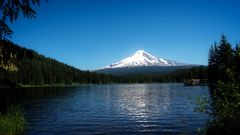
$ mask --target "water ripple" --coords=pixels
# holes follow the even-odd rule
[[[86,86],[69,90],[70,89],[65,90],[66,94],[62,91],[61,96],[48,96],[49,98],[41,98],[37,100],[32,100],[25,102],[25,114],[30,125],[27,131],[27,134],[34,135],[57,134],[73,135],[77,134],[92,135],[100,135],[135,134],[195,134],[198,128],[202,127],[205,124],[209,117],[205,114],[193,112],[195,105],[193,104],[195,97],[202,94],[209,95],[208,88],[206,87],[184,87],[180,84],[136,84],[132,85],[96,85]]]

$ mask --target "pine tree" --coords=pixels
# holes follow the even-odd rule
[[[13,32],[7,24],[7,22],[11,22],[12,23],[17,19],[20,14],[21,13],[22,13],[24,17],[31,19],[36,17],[36,12],[34,11],[32,6],[39,6],[40,4],[40,0],[0,0],[0,39],[6,39],[6,37],[12,37],[10,36],[14,33]]]
[[[208,64],[209,64],[208,68],[209,74],[209,81],[211,85],[211,89],[213,108],[212,110],[213,114],[213,123],[212,121],[208,130],[208,134],[230,134],[234,133],[239,132],[240,119],[239,114],[240,104],[240,100],[239,96],[240,92],[239,76],[240,64],[240,53],[239,44],[233,50],[230,43],[229,43],[224,35],[222,35],[220,42],[214,46],[211,47],[209,51],[209,60]]]
[[[218,57],[219,53],[218,55],[219,49],[218,50],[218,45],[215,41],[214,45],[212,45],[209,51],[208,62],[208,74],[210,85],[215,84],[218,79],[219,78],[220,78],[217,69],[218,71],[218,65],[219,61],[218,59],[219,55]]]
[[[235,48],[234,55],[235,68],[236,74],[235,73],[236,80],[239,84],[240,80],[240,43],[238,44],[237,44]]]
[[[227,82],[232,80],[231,79],[233,78],[233,51],[231,47],[231,44],[229,43],[224,35],[222,35],[221,40],[218,47],[219,51],[218,49],[217,59],[220,61],[217,61],[219,73],[222,73],[220,74],[220,78],[223,82]]]

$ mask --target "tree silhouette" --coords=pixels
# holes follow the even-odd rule
[[[0,39],[2,40],[8,38],[6,37],[11,37],[12,33],[13,35],[13,31],[8,25],[8,23],[12,23],[18,18],[21,13],[24,17],[29,19],[36,18],[36,13],[34,9],[32,8],[35,6],[39,6],[40,4],[40,0],[0,0]]]
[[[211,121],[207,130],[207,134],[231,134],[240,132],[240,111],[239,113],[240,105],[240,77],[240,49],[238,43],[235,48],[232,48],[232,45],[229,43],[224,35],[222,35],[220,42],[215,44],[210,49],[209,54],[208,67],[208,71],[210,87],[212,98],[212,103],[213,109],[212,107],[213,120]]]

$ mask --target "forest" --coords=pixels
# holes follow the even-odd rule
[[[5,0],[0,2],[1,17],[0,22],[0,87],[8,87],[25,86],[27,85],[32,86],[51,85],[62,84],[60,85],[81,84],[92,84],[115,83],[141,83],[164,82],[181,82],[186,79],[195,78],[207,78],[207,72],[206,67],[197,67],[190,69],[183,69],[175,71],[171,73],[165,74],[145,74],[123,75],[116,76],[110,75],[101,74],[93,72],[80,70],[74,67],[44,56],[30,49],[25,48],[15,44],[8,39],[11,38],[14,32],[10,27],[9,24],[15,22],[22,13],[24,18],[31,19],[36,18],[37,13],[34,8],[40,6],[40,0],[25,0],[21,1],[17,0],[15,1],[11,0],[5,1]]]
[[[18,46],[9,41],[2,40],[0,43],[1,51],[1,65],[3,65],[0,71],[0,76],[1,80],[9,80],[15,83],[25,85],[32,85],[55,84],[68,84],[79,83],[83,84],[88,83],[111,83],[113,79],[113,76],[109,75],[97,74],[93,72],[87,71],[83,71],[63,63],[57,61],[51,58],[48,58],[35,52],[35,51]]]
[[[211,104],[206,106],[206,110],[209,109],[211,113],[209,114],[213,116],[213,120],[208,124],[207,134],[235,134],[240,132],[240,111],[239,113],[240,107],[240,44],[236,44],[236,47],[233,48],[231,44],[229,43],[224,35],[222,35],[221,39],[218,43],[214,43],[210,49],[209,52],[208,68],[209,84],[210,91],[212,98]]]
[[[40,0],[1,0],[0,3],[0,80],[0,88],[12,87],[41,86],[69,85],[88,84],[130,83],[150,83],[173,82],[182,82],[188,79],[208,79],[211,98],[210,101],[206,99],[201,100],[200,111],[208,113],[212,118],[207,125],[204,134],[223,134],[227,135],[240,133],[240,52],[240,43],[236,44],[235,46],[230,44],[225,36],[223,34],[219,42],[214,43],[209,50],[208,66],[201,66],[188,69],[180,69],[170,73],[162,74],[146,74],[116,75],[111,75],[101,74],[89,71],[80,70],[72,66],[45,56],[33,50],[22,47],[10,41],[14,31],[10,28],[11,24],[15,22],[19,16],[29,19],[33,19],[36,18],[37,13],[33,7],[40,7]],[[13,109],[10,108],[10,112],[0,113],[0,133],[4,134],[11,131],[9,134],[19,134],[25,130],[26,122],[21,108],[17,107]],[[224,7],[223,9],[223,14],[227,11]],[[219,22],[223,22],[224,18],[222,18]],[[225,30],[221,27],[220,32]],[[15,122],[18,118],[20,122]],[[21,126],[16,126],[18,124]]]
[[[58,61],[51,58],[46,57],[30,49],[25,48],[6,40],[0,40],[0,55],[1,59],[0,70],[0,79],[3,86],[7,84],[11,86],[17,85],[22,86],[27,85],[34,86],[62,84],[64,85],[77,84],[95,84],[118,83],[136,83],[169,82],[181,82],[185,79],[196,78],[202,79],[207,78],[207,72],[206,67],[197,67],[189,69],[182,69],[166,74],[144,74],[122,75],[117,76],[101,74],[93,72],[80,70],[76,68],[63,63]]]

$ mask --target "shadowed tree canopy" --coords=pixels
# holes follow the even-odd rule
[[[213,81],[209,83],[211,84],[215,84],[215,83],[220,80],[224,82],[228,82],[230,78],[230,80],[231,80],[233,73],[232,71],[235,61],[237,61],[234,56],[234,52],[238,53],[237,52],[237,49],[235,52],[231,45],[227,40],[226,36],[224,35],[222,35],[219,43],[214,43],[214,45],[210,48],[209,53],[208,65],[209,75],[209,81]]]
[[[229,135],[240,132],[240,111],[239,113],[240,107],[240,51],[238,43],[234,49],[230,43],[229,43],[224,35],[222,35],[220,42],[216,43],[210,48],[209,52],[208,69],[208,73],[210,86],[210,90],[212,97],[212,107],[213,121],[211,121],[207,130],[207,134],[222,134]]]
[[[30,19],[35,18],[36,18],[36,13],[34,9],[32,8],[35,6],[39,6],[40,4],[40,0],[0,0],[0,38],[1,40],[11,36],[13,34],[13,30],[8,26],[8,23],[13,23],[19,16],[21,14],[26,18]]]

